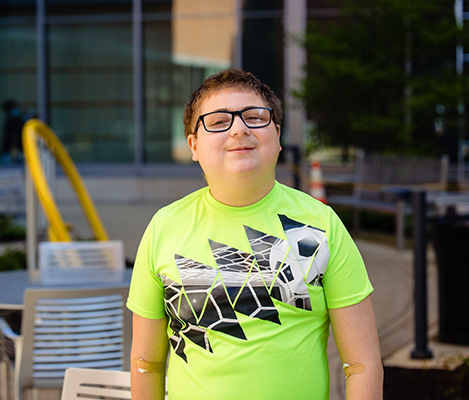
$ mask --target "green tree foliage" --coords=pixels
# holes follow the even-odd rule
[[[307,75],[302,90],[295,94],[304,102],[310,118],[317,121],[317,131],[324,136],[329,144],[342,147],[357,146],[369,151],[377,151],[390,153],[435,155],[447,152],[457,132],[457,105],[464,93],[463,89],[467,84],[467,78],[458,76],[455,69],[455,50],[458,37],[465,34],[464,30],[460,31],[456,26],[452,0],[335,0],[340,12],[340,19],[310,22],[305,43],[308,52]]]
[[[15,223],[13,219],[9,216],[4,215],[0,215],[0,242],[20,241],[25,240],[25,235],[26,235],[24,227]]]
[[[26,255],[24,251],[20,250],[7,248],[0,256],[0,271],[21,270],[26,269],[27,267]]]

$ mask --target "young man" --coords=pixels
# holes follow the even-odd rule
[[[139,247],[127,305],[134,313],[132,356],[132,396],[134,400],[164,398],[166,359],[170,348],[167,384],[169,399],[265,400],[282,399],[329,399],[329,376],[327,350],[329,327],[331,322],[342,361],[347,364],[347,399],[382,399],[382,370],[378,340],[370,297],[372,288],[359,252],[335,213],[329,207],[302,193],[275,182],[275,168],[280,148],[281,103],[272,90],[252,75],[240,70],[230,69],[209,77],[192,95],[186,106],[184,119],[186,136],[194,161],[199,161],[209,185],[158,211],[146,230]]]

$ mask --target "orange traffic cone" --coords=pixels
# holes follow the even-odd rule
[[[320,163],[317,159],[311,162],[310,179],[310,195],[316,199],[327,205],[325,189],[322,176],[322,172]]]

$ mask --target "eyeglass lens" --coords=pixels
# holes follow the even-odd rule
[[[269,109],[259,108],[251,108],[241,112],[241,117],[248,128],[256,128],[265,126],[270,123],[271,114]],[[221,112],[216,112],[205,115],[203,120],[205,127],[208,131],[221,131],[229,129],[232,123],[234,116],[230,113],[219,111]]]

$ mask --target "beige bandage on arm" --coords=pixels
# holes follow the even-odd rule
[[[138,369],[138,372],[143,373],[160,373],[164,370],[165,366],[165,363],[161,362],[152,362],[146,361],[141,358],[133,358],[132,361],[132,365]]]
[[[366,368],[364,364],[358,364],[350,365],[344,362],[343,367],[345,374],[345,379],[349,378],[351,375],[356,374],[362,374],[364,371],[365,373]]]

